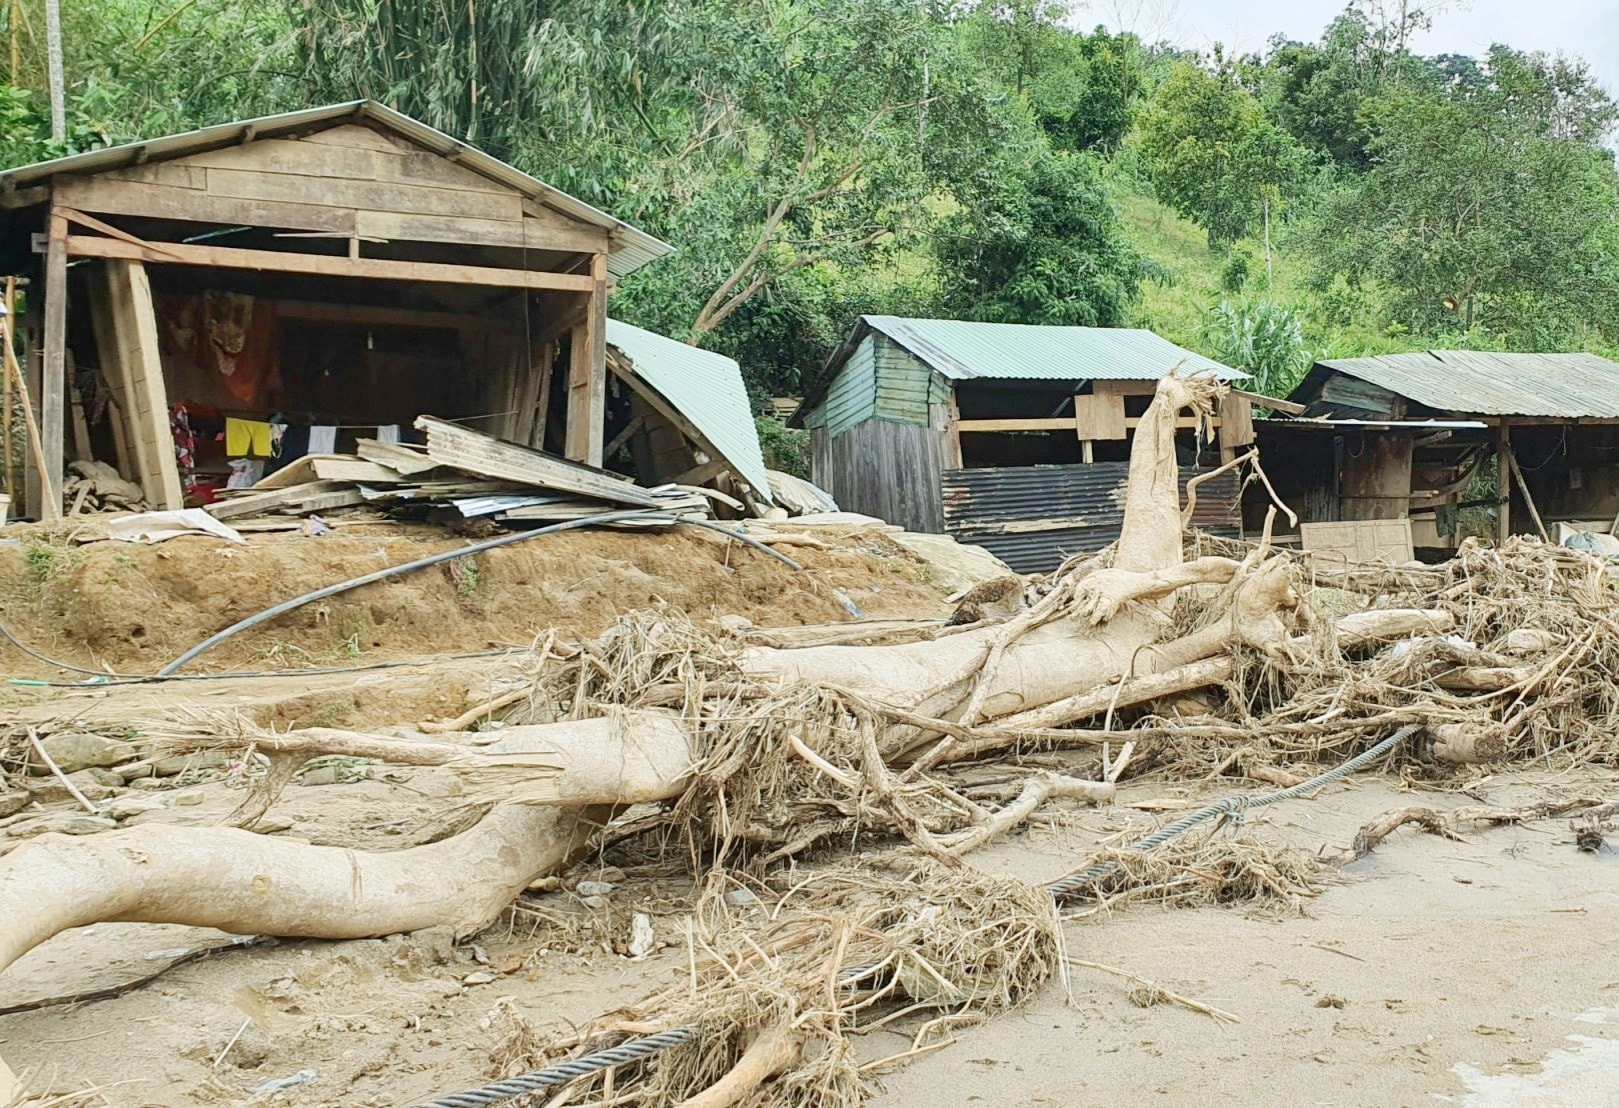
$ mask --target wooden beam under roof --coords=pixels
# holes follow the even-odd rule
[[[145,248],[122,240],[82,235],[68,235],[65,250],[69,256],[113,258],[159,264],[177,264],[215,268],[229,268],[329,276],[450,284],[517,287],[533,290],[590,292],[597,286],[591,275],[554,273],[484,267],[335,256],[163,242]]]

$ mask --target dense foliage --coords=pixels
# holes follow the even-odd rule
[[[1355,0],[1312,42],[1274,40],[1259,54],[1198,56],[1102,28],[1081,30],[1079,3],[1060,0],[90,0],[64,6],[68,135],[53,142],[46,120],[42,0],[0,5],[12,59],[0,95],[0,161],[10,166],[95,146],[336,100],[376,97],[674,242],[681,250],[622,283],[615,314],[741,358],[759,396],[797,392],[863,311],[995,320],[1151,327],[1285,388],[1310,356],[1447,345],[1609,349],[1619,329],[1619,176],[1608,148],[1619,111],[1580,61],[1495,47],[1485,57],[1418,57],[1409,43],[1432,20],[1419,6]]]

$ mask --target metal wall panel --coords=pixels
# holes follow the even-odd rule
[[[1068,555],[1101,549],[1117,538],[1123,523],[1123,505],[1128,474],[1128,462],[1098,462],[1093,464],[945,470],[941,476],[941,496],[946,531],[960,541],[981,544],[1019,572],[1050,572]],[[1233,470],[1200,485],[1192,525],[1216,535],[1234,538],[1240,536],[1237,475]],[[1183,484],[1204,470],[1183,468],[1181,474]]]

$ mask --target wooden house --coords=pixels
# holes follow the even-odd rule
[[[1553,539],[1556,523],[1581,523],[1607,530],[1619,511],[1619,364],[1591,354],[1513,353],[1435,350],[1404,354],[1318,361],[1288,399],[1299,418],[1258,421],[1261,456],[1282,497],[1294,505],[1306,523],[1410,519],[1414,549],[1426,557],[1440,557],[1455,547],[1462,533],[1460,512],[1470,507],[1493,510],[1495,538],[1535,532]]]
[[[943,532],[986,546],[1021,572],[1054,568],[1066,554],[1100,548],[1118,536],[1132,430],[1165,373],[1212,374],[1231,381],[1245,376],[1144,330],[1002,324],[873,316],[862,317],[792,419],[811,432],[814,479],[846,509],[871,514],[916,531]],[[1183,418],[1179,444],[1186,478],[1231,458],[1251,440],[1249,396],[1233,390],[1212,419]],[[1201,487],[1196,525],[1235,536],[1239,530],[1234,473]]]
[[[632,440],[674,429],[655,450],[640,442],[638,456],[662,461],[665,481],[712,461],[701,434],[636,373],[608,371],[607,296],[613,282],[670,251],[672,247],[457,140],[374,102],[360,101],[228,124],[0,172],[0,271],[27,276],[27,366],[40,422],[45,483],[60,492],[65,458],[112,461],[156,509],[196,500],[219,475],[219,454],[258,453],[260,426],[278,427],[276,442],[305,427],[309,438],[347,452],[356,437],[406,435],[417,415],[434,415],[597,467],[631,455]],[[62,507],[56,497],[38,497],[37,475],[32,512],[49,516]],[[220,446],[227,424],[239,441]]]

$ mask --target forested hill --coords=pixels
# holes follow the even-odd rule
[[[1313,355],[1440,347],[1607,351],[1619,336],[1619,180],[1608,144],[1619,113],[1581,61],[1495,46],[1485,57],[1413,55],[1406,46],[1426,18],[1414,11],[1390,23],[1381,4],[1355,0],[1312,43],[1275,40],[1259,55],[1204,54],[1076,26],[1079,7],[1033,0],[83,0],[63,6],[68,135],[52,142],[45,88],[44,0],[0,5],[10,47],[9,84],[0,96],[0,156],[6,164],[331,101],[373,97],[479,146],[676,244],[680,251],[625,281],[615,297],[615,315],[738,356],[760,396],[796,392],[859,312],[1145,327],[1261,375],[1263,388],[1283,389]]]

